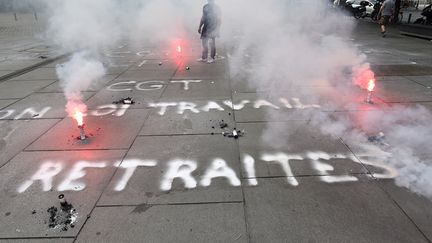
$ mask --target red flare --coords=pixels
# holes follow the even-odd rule
[[[367,88],[369,92],[372,92],[374,90],[375,86],[375,81],[374,79],[370,79],[368,83],[368,84]]]
[[[182,49],[180,45],[178,45],[177,48],[177,52],[180,53],[182,52]]]
[[[76,111],[74,114],[74,118],[77,122],[78,126],[83,126],[83,113],[79,111]]]

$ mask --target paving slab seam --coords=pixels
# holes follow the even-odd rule
[[[239,200],[237,201],[225,201],[205,202],[199,202],[179,203],[152,203],[132,204],[123,204],[119,205],[113,204],[97,205],[96,207],[100,208],[119,207],[134,207],[143,205],[154,206],[179,206],[198,205],[203,205],[222,204],[240,204],[244,202]]]
[[[402,212],[421,234],[426,240],[430,243],[432,242],[420,228],[415,222],[406,212],[397,202],[398,201],[394,200],[392,196],[378,183],[377,184],[377,185],[386,195]],[[378,181],[378,179],[375,180]]]
[[[310,174],[290,176],[265,176],[247,177],[242,177],[240,178],[245,180],[248,179],[269,179],[288,178],[299,178],[318,177],[331,177],[337,175],[362,175],[371,176],[373,175],[368,172],[363,173],[361,172],[357,172],[355,173],[337,174],[320,175],[318,174]],[[372,179],[377,179],[375,178],[374,178]]]
[[[160,134],[150,135],[152,134],[144,135],[138,135],[138,137],[161,137],[182,136],[195,136],[212,135],[210,136],[222,135],[220,131],[220,133],[218,132],[219,133],[214,133],[213,135],[210,133],[197,133],[179,134]]]
[[[241,183],[241,188],[242,196],[243,200],[242,200],[245,229],[247,237],[247,241],[251,243],[251,236],[250,232],[249,221],[247,215],[247,207],[245,194],[244,189],[244,185],[245,184]],[[241,162],[240,145],[238,140],[237,138],[238,156],[238,161],[240,165],[239,164],[240,175],[242,175],[245,173],[242,166],[240,160]],[[231,92],[231,100],[234,100],[233,93],[237,93],[233,91],[232,84],[232,80],[230,75],[228,75],[228,79],[229,85]],[[233,109],[233,113],[232,111],[233,116],[234,126],[237,127],[240,123],[236,121],[235,111]],[[228,69],[228,73],[230,73],[229,66],[229,60],[227,60]]]
[[[4,238],[0,237],[0,240],[29,240],[52,239],[73,239],[76,237],[68,236],[58,237],[52,236],[49,236],[45,237],[16,237]]]
[[[341,138],[339,138],[340,142],[348,149],[361,164],[363,168],[367,171],[370,176],[375,179],[375,176],[374,178],[373,174],[366,166],[362,161],[354,152],[345,141]]]
[[[63,54],[52,58],[48,59],[30,66],[13,72],[0,77],[0,82],[6,81],[10,79],[24,74],[34,70],[42,66],[49,64],[65,57],[69,55],[70,54]]]

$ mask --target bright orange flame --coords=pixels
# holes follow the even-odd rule
[[[182,51],[182,49],[180,45],[178,45],[177,48],[178,53],[181,53]]]
[[[374,90],[375,86],[375,80],[374,79],[370,79],[368,83],[368,88],[367,86],[368,91],[372,92]]]
[[[82,126],[83,124],[83,113],[79,111],[76,111],[74,115],[74,119],[77,121],[78,125],[78,126]]]

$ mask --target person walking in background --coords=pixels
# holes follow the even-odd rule
[[[395,7],[395,1],[393,0],[385,0],[382,5],[379,14],[380,17],[379,22],[381,30],[382,37],[385,37],[386,35],[386,27],[390,22],[390,20],[394,13]]]
[[[215,62],[216,50],[216,38],[219,37],[219,33],[221,22],[221,11],[219,7],[214,2],[214,0],[208,0],[208,2],[203,8],[203,14],[199,25],[198,32],[201,36],[202,44],[203,48],[202,57],[198,61],[204,62],[211,63]],[[210,42],[211,48],[210,58],[208,58],[208,51]]]

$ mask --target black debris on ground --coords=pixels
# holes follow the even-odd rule
[[[390,145],[385,142],[385,136],[383,132],[379,132],[377,135],[373,135],[368,137],[368,140],[369,142],[381,145],[389,146]]]
[[[123,98],[117,101],[114,101],[113,104],[135,104],[135,101],[130,97],[126,97],[128,98]]]
[[[66,201],[62,201],[59,208],[55,206],[53,206],[47,209],[48,215],[49,213],[48,227],[50,228],[57,229],[61,229],[62,231],[66,231],[70,228],[74,228],[75,227],[74,222],[76,221],[77,215],[76,209],[74,208],[72,204],[71,204]]]
[[[228,124],[224,122],[224,121],[223,119],[220,123],[219,121],[219,127],[222,129],[226,128],[227,126],[228,128]]]
[[[41,59],[47,59],[49,57],[42,55],[38,57]]]
[[[224,137],[228,137],[232,138],[237,139],[240,137],[243,137],[245,133],[244,130],[238,130],[235,128],[231,131],[226,131],[222,132],[222,134]]]

